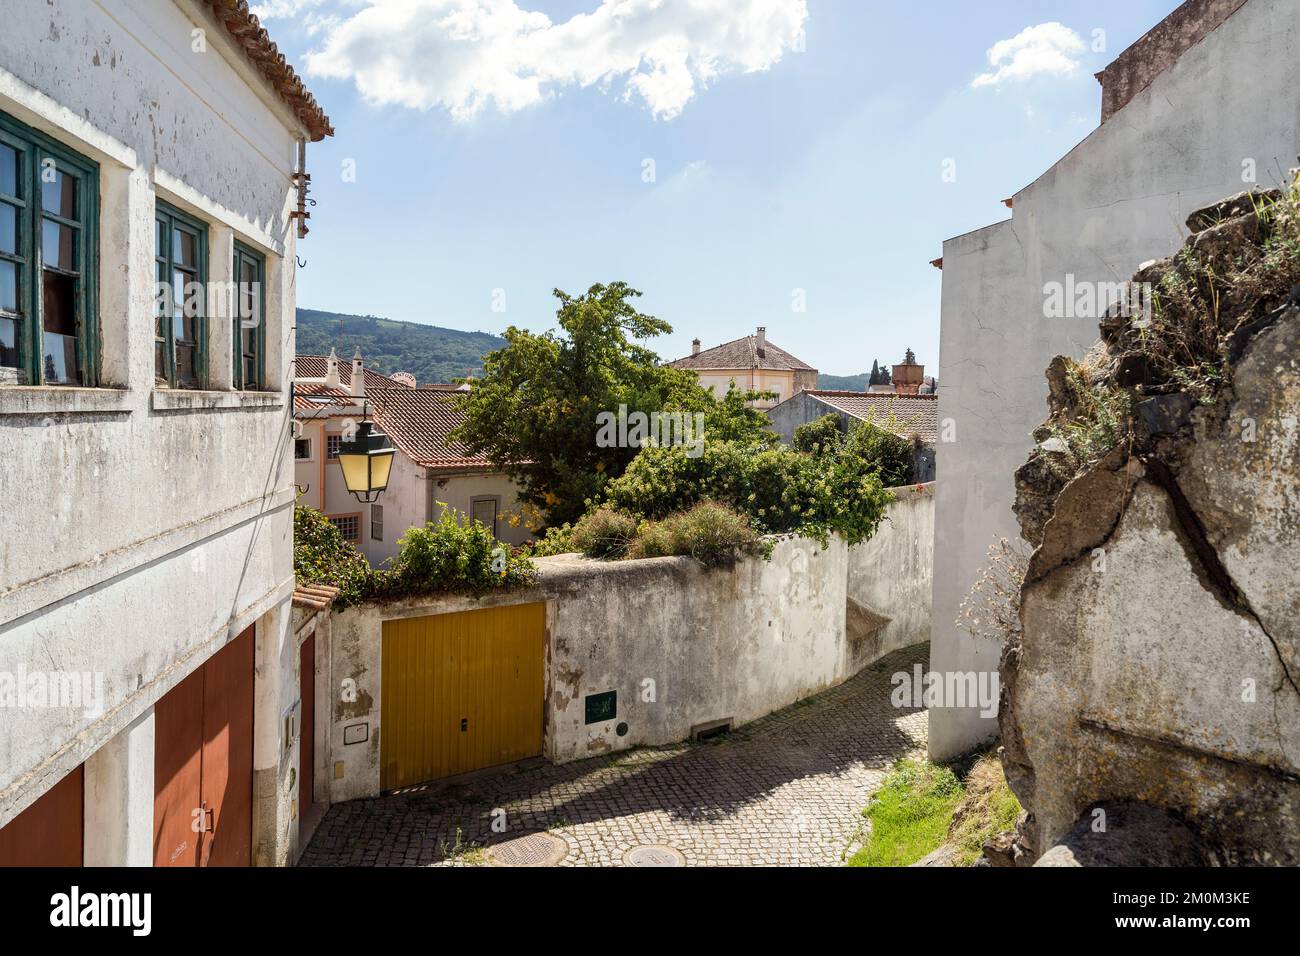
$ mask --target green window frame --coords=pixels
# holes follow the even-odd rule
[[[14,370],[5,377],[22,385],[65,385],[92,387],[98,383],[97,276],[99,165],[0,111],[0,367]]]
[[[183,389],[203,389],[207,382],[207,336],[208,224],[162,201],[155,199],[155,261],[156,273],[155,316],[155,383],[162,386]]]
[[[235,314],[233,318],[233,381],[235,389],[260,390],[265,388],[265,257],[237,240],[234,244],[233,276],[235,284]]]

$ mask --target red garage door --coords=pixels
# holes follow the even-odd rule
[[[0,830],[0,866],[81,866],[83,861],[84,799],[84,768],[80,764],[8,824]]]
[[[254,654],[253,630],[251,626],[155,704],[155,818],[154,863],[158,866],[247,866],[251,863]]]

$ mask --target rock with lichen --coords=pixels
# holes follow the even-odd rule
[[[1108,835],[1080,837],[1080,815],[1106,802],[1138,809],[1127,816],[1148,822],[1176,820],[1180,843],[1171,861],[1300,865],[1300,416],[1300,189],[1286,192],[1241,194],[1190,215],[1192,234],[1176,256],[1142,266],[1133,281],[1151,283],[1150,308],[1111,311],[1101,323],[1101,341],[1082,363],[1059,357],[1048,367],[1049,419],[1034,433],[1039,445],[1016,475],[1016,512],[1025,538],[1036,546],[1021,592],[1022,634],[1003,650],[1001,727],[1007,780],[1028,812],[1027,843],[1090,865],[1139,860],[1122,827]],[[1074,832],[1078,847],[1051,851]]]

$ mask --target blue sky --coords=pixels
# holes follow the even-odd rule
[[[771,340],[826,373],[849,374],[869,369],[873,358],[898,362],[907,346],[933,371],[938,365],[940,273],[929,265],[946,238],[1007,217],[1000,201],[1033,180],[1098,124],[1100,89],[1092,75],[1178,5],[1176,0],[866,2],[854,0],[260,0],[266,26],[331,116],[338,135],[308,150],[315,200],[310,237],[300,244],[299,305],[496,333],[511,324],[537,330],[554,326],[554,286],[575,293],[598,281],[624,280],[643,291],[642,309],[670,321],[675,333],[651,343],[665,359],[686,354],[695,335],[708,347],[766,326]]]

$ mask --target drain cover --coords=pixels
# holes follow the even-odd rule
[[[625,853],[623,859],[626,865],[639,867],[679,867],[687,865],[684,856],[675,848],[663,845],[644,845],[631,848]]]
[[[503,842],[490,848],[487,853],[493,863],[503,866],[535,867],[556,865],[564,859],[568,852],[568,845],[562,840],[545,833],[532,833]]]

